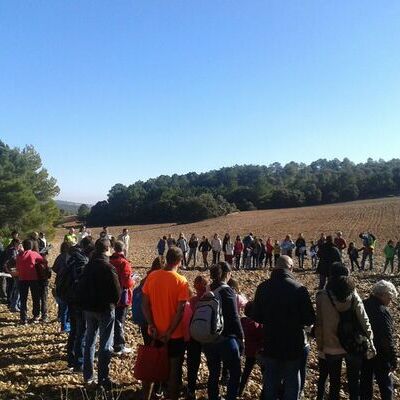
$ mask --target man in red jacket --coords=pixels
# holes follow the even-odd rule
[[[17,255],[16,262],[16,267],[18,275],[20,296],[20,322],[25,325],[27,322],[27,301],[29,289],[31,293],[33,306],[33,323],[39,323],[40,307],[40,295],[41,291],[36,266],[38,263],[47,264],[46,259],[41,255],[33,250],[33,244],[31,240],[24,240],[22,245],[23,247],[23,251]]]
[[[126,258],[124,253],[125,247],[124,243],[121,241],[117,241],[114,246],[115,253],[110,258],[110,263],[113,265],[117,272],[122,292],[120,300],[116,307],[115,312],[114,341],[114,354],[119,355],[123,355],[131,353],[133,350],[125,345],[124,328],[128,308],[132,303],[132,293],[134,285],[134,281],[132,277],[132,267],[130,263]]]

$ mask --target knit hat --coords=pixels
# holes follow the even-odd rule
[[[275,265],[275,269],[291,269],[293,266],[293,262],[292,258],[286,255],[281,255],[277,260]]]
[[[333,277],[349,276],[349,272],[348,268],[344,266],[342,262],[333,262],[331,268],[331,272],[330,276]]]

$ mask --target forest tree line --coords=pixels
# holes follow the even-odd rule
[[[394,159],[389,161],[368,159],[366,163],[355,164],[346,158],[341,161],[337,159],[330,160],[320,159],[309,164],[291,162],[283,166],[279,163],[274,163],[267,166],[248,165],[228,167],[199,174],[193,172],[182,175],[163,176],[145,181],[138,181],[128,186],[116,183],[109,192],[107,201],[102,201],[93,206],[87,218],[87,223],[93,226],[144,223],[179,222],[191,222],[225,215],[238,210],[243,211],[263,209],[295,207],[324,204],[395,195],[400,194],[400,159]]]

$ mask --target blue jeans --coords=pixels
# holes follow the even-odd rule
[[[99,331],[100,340],[98,355],[98,383],[100,384],[108,380],[109,370],[109,364],[111,359],[114,335],[115,309],[102,312],[85,312],[86,326],[84,357],[83,374],[85,381],[93,378],[93,369],[95,352],[97,335]]]
[[[288,361],[278,360],[266,357],[263,361],[265,369],[263,376],[263,386],[264,400],[276,400],[280,396],[283,381],[283,400],[297,400],[299,396],[301,384],[300,372],[302,361],[302,359],[292,360]]]
[[[68,305],[70,320],[70,330],[67,345],[68,363],[69,367],[73,367],[78,369],[82,367],[83,363],[83,359],[84,339],[86,328],[86,322],[82,311],[72,304],[72,303]]]
[[[69,332],[70,331],[69,312],[68,308],[68,304],[61,299],[57,297],[56,301],[58,305],[58,319],[61,325],[61,330],[65,332]]]
[[[240,383],[241,369],[240,354],[238,341],[232,337],[228,337],[216,343],[207,344],[203,347],[206,357],[209,371],[208,390],[208,400],[219,400],[219,382],[222,362],[229,372],[229,379],[227,387],[227,391],[226,400],[235,400],[237,397]]]
[[[10,309],[12,312],[16,312],[20,311],[20,298],[19,285],[18,278],[16,277],[14,277],[14,283],[13,288],[11,293],[10,302]]]

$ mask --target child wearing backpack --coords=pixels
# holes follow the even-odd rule
[[[264,336],[263,331],[263,325],[256,322],[252,319],[253,305],[253,301],[248,301],[244,309],[245,317],[240,318],[245,338],[245,364],[239,387],[239,396],[242,396],[244,390],[255,364],[256,364],[257,356],[261,351],[263,347]]]
[[[190,336],[187,346],[187,381],[188,383],[186,400],[192,400],[196,399],[195,391],[196,391],[197,378],[201,360],[202,345],[197,341]],[[194,283],[194,288],[196,295],[192,296],[189,301],[191,314],[191,319],[193,316],[193,314],[200,299],[203,297],[207,290],[208,282],[203,276],[200,275],[195,278]],[[189,337],[190,335],[190,322],[189,324]]]
[[[393,275],[394,269],[394,259],[396,252],[396,250],[394,246],[394,242],[391,240],[389,240],[384,249],[385,261],[384,267],[383,269],[383,273],[386,273],[386,269],[390,263],[391,268],[391,272]]]
[[[223,362],[229,372],[229,379],[226,399],[236,399],[238,392],[241,373],[241,364],[240,355],[243,349],[243,332],[237,309],[237,303],[235,293],[227,284],[231,276],[231,267],[225,262],[220,262],[211,268],[210,275],[212,282],[210,286],[210,292],[205,295],[198,303],[192,319],[190,330],[192,337],[202,343],[206,358],[209,371],[208,388],[208,400],[219,400],[219,384],[221,365]]]

